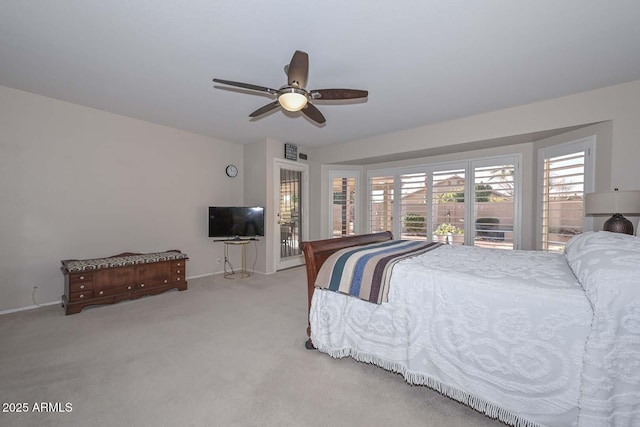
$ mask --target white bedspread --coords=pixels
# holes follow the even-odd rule
[[[582,391],[580,402],[579,427],[640,427],[640,238],[624,234],[605,232],[588,232],[570,241],[566,248],[566,257],[570,266],[582,284],[593,307],[594,317],[586,348],[582,378]]]
[[[426,385],[492,416],[513,425],[577,426],[582,360],[593,314],[588,298],[562,255],[531,251],[503,251],[461,246],[443,246],[428,253],[396,264],[392,277],[388,303],[377,305],[330,291],[315,289],[310,315],[312,341],[318,349],[335,357],[349,356],[402,374],[409,383]]]

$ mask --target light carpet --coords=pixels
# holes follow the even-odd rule
[[[28,412],[18,413],[0,412],[0,426],[407,426],[498,426],[502,424],[424,387],[408,385],[400,375],[350,359],[334,359],[320,352],[305,350],[307,315],[306,277],[304,268],[300,267],[268,275],[256,274],[244,280],[230,280],[218,275],[189,280],[189,291],[174,291],[133,301],[86,308],[77,315],[65,316],[61,306],[51,306],[0,316],[0,394],[4,409],[11,403],[27,403]],[[34,406],[42,408],[42,402],[57,412],[33,412]]]

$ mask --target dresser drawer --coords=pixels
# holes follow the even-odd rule
[[[91,290],[87,290],[85,291],[75,292],[71,292],[69,295],[69,301],[72,302],[78,302],[86,300],[93,298],[93,291]]]
[[[172,263],[171,276],[172,281],[177,282],[183,282],[185,279],[185,266],[183,261],[176,261]]]
[[[93,289],[93,282],[91,281],[83,281],[81,282],[70,283],[69,286],[69,292],[73,293],[85,291]]]
[[[147,278],[147,280],[142,281],[136,284],[136,290],[144,289],[161,286],[168,284],[171,280],[168,272],[165,276],[157,278]]]
[[[136,290],[144,290],[155,287],[160,285],[155,281],[147,281],[143,283],[138,283],[136,286]]]
[[[82,273],[78,273],[70,274],[69,277],[69,283],[72,284],[79,283],[87,281],[92,281],[93,279],[93,272],[84,272]]]
[[[126,284],[124,285],[120,285],[98,288],[100,287],[94,287],[93,292],[94,297],[96,298],[113,295],[124,294],[132,292],[135,288],[135,284]]]

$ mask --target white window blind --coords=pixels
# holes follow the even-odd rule
[[[369,186],[370,190],[369,194],[370,204],[369,227],[372,232],[393,231],[394,209],[394,175],[389,176],[374,176],[369,179]]]
[[[520,158],[517,154],[494,157],[382,170],[368,172],[369,198],[369,232],[390,231],[399,239],[432,240],[452,245],[477,244],[481,240],[481,246],[510,249],[518,247],[519,225],[519,170]],[[487,222],[489,230],[475,227],[475,220],[492,217]]]
[[[539,159],[539,192],[540,196],[539,223],[539,242],[541,250],[555,252],[562,252],[567,241],[572,237],[583,232],[584,226],[584,193],[592,191],[594,178],[594,165],[595,137],[553,147],[541,149]]]
[[[473,228],[474,246],[508,249],[514,249],[515,195],[516,186],[515,177],[515,164],[500,164],[498,165],[478,166],[474,168],[474,204],[473,209],[474,215]]]
[[[427,214],[428,210],[427,197],[427,173],[423,172],[400,175],[399,179],[400,183],[400,201],[401,223],[401,239],[426,240],[428,235],[427,230]]]

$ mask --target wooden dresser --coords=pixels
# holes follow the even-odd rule
[[[158,294],[168,290],[176,288],[181,291],[187,289],[186,268],[187,255],[177,250],[173,250],[164,252],[144,254],[134,253],[124,253],[106,258],[79,260],[63,260],[61,270],[65,278],[65,293],[62,298],[66,315],[78,313],[86,306],[100,304],[110,304],[125,300],[139,298],[143,296]]]

